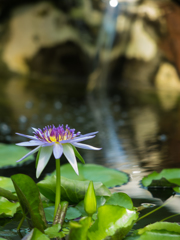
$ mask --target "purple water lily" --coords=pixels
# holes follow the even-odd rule
[[[63,153],[77,174],[79,174],[78,171],[77,162],[76,158],[77,152],[76,147],[79,148],[93,150],[99,150],[102,148],[97,148],[89,145],[80,143],[85,140],[93,138],[98,132],[94,132],[83,135],[79,132],[75,133],[75,129],[70,129],[67,124],[64,130],[64,127],[59,125],[57,128],[54,125],[45,127],[42,131],[41,129],[32,128],[34,131],[34,136],[25,135],[20,133],[15,133],[21,136],[31,139],[30,141],[26,142],[17,143],[16,145],[23,146],[38,146],[16,162],[19,162],[26,158],[30,155],[38,151],[39,151],[39,158],[36,173],[36,177],[38,178],[44,169],[50,159],[52,152],[55,158],[55,159],[59,159]]]

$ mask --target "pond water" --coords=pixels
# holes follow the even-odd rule
[[[98,130],[99,132],[95,138],[85,142],[97,147],[102,147],[102,151],[80,151],[86,162],[87,163],[95,163],[120,170],[124,171],[130,175],[130,182],[123,186],[115,188],[111,191],[122,191],[128,194],[133,200],[136,207],[143,203],[153,203],[157,206],[161,205],[172,193],[167,190],[154,189],[152,193],[141,187],[139,181],[146,175],[155,170],[159,171],[165,168],[180,168],[180,108],[179,93],[174,93],[160,92],[154,89],[139,89],[135,88],[131,89],[123,87],[118,84],[109,84],[108,91],[104,94],[101,92],[94,94],[86,93],[86,79],[53,79],[49,77],[38,79],[30,79],[15,77],[13,78],[1,80],[0,85],[0,141],[4,143],[14,143],[26,140],[14,134],[17,132],[28,134],[32,134],[31,127],[42,128],[47,125],[52,125],[67,124],[83,134]],[[167,205],[151,217],[138,222],[137,226],[143,226],[148,223],[160,220],[172,214],[180,213],[179,200],[179,194],[171,199]],[[34,163],[27,165],[19,166],[15,168],[6,168],[0,170],[0,176],[9,176],[16,173],[24,173],[29,175],[35,179],[35,174]],[[51,161],[46,168],[42,177],[47,173],[52,172],[55,168],[54,161]],[[180,222],[178,217],[173,217],[170,221]],[[66,163],[65,158],[61,162]],[[149,209],[142,212],[146,213]]]

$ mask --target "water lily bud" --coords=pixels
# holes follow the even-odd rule
[[[86,194],[84,200],[84,208],[87,214],[91,216],[95,213],[96,213],[97,205],[96,197],[93,183],[94,182],[90,181]]]

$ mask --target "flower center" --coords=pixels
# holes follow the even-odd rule
[[[44,130],[38,129],[37,128],[34,132],[35,135],[39,140],[49,142],[51,143],[52,142],[58,143],[64,140],[70,140],[74,138],[80,134],[80,132],[79,132],[75,134],[75,129],[70,129],[67,124],[65,130],[63,126],[63,125],[56,128],[53,124],[53,126],[48,126],[43,129]]]

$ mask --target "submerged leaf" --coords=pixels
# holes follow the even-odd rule
[[[115,239],[120,240],[124,238],[130,230],[137,219],[138,217],[138,213],[137,215],[136,211],[130,210],[127,209],[119,206],[105,205],[98,209],[98,214],[97,219],[93,225],[89,228],[87,235],[89,240],[97,240],[104,239],[108,237],[112,237],[112,239],[117,240]]]
[[[79,181],[68,179],[64,177],[61,177],[61,200],[63,201],[67,201],[71,204],[72,203],[78,203],[82,200],[83,200],[89,184],[89,181]],[[41,193],[47,198],[54,202],[55,201],[56,185],[56,175],[49,177],[42,181],[41,181],[37,184]],[[95,193],[96,191],[96,196],[110,196],[111,194],[109,190],[101,183],[96,182],[98,183],[94,183]]]
[[[15,166],[19,164],[16,161],[18,160],[28,153],[29,151],[28,149],[24,147],[20,147],[13,144],[4,144],[0,143],[0,160],[1,158],[0,164],[0,168],[2,167],[11,166]],[[28,160],[33,159],[33,156],[31,155],[21,162],[21,163]]]
[[[79,176],[76,174],[70,165],[71,164],[66,164],[61,167],[61,174],[62,176],[70,179],[83,181],[84,180],[90,180],[94,182],[101,182],[107,187],[113,187],[117,185],[121,185],[127,183],[129,179],[128,175],[126,173],[116,170],[104,167],[100,165],[92,164],[85,164],[85,165],[78,163],[79,175]],[[53,175],[56,173],[54,172],[52,175]]]
[[[43,232],[46,227],[46,222],[45,215],[38,188],[35,183],[29,176],[22,174],[16,174],[11,177],[16,190],[17,195],[22,208],[23,212],[27,219],[29,223],[29,224],[32,228],[36,228]]]
[[[19,203],[15,203],[9,202],[6,198],[2,197],[0,197],[0,218],[9,217],[13,217],[17,210],[17,209],[20,205]]]

